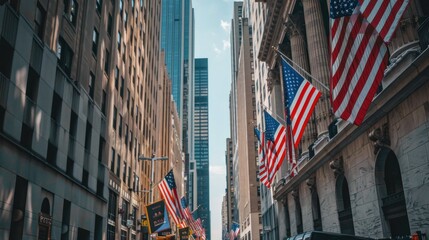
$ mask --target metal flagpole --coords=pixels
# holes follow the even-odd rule
[[[321,86],[329,92],[330,91],[329,87],[328,87],[325,85],[320,81],[314,77],[304,69],[288,57],[279,50],[273,46],[272,47],[276,52],[280,54],[280,57],[284,59],[286,61],[288,61],[292,63],[298,68],[302,71],[312,79],[319,83]]]

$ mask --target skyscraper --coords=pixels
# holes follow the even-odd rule
[[[184,50],[185,19],[184,18],[185,0],[165,0],[162,4],[161,27],[161,47],[165,52],[165,60],[168,73],[172,82],[172,90],[173,100],[175,101],[179,116],[182,119],[183,104],[182,106],[183,83]]]
[[[208,58],[197,58],[195,61],[195,79],[194,118],[194,147],[195,167],[192,163],[189,171],[196,170],[196,181],[193,182],[196,186],[192,187],[195,193],[192,195],[196,196],[196,201],[199,206],[197,211],[199,216],[203,222],[203,226],[206,230],[206,236],[210,237],[210,203],[209,180],[209,125],[208,86]]]
[[[191,0],[167,0],[162,3],[161,47],[165,52],[167,70],[172,82],[172,91],[173,97],[182,125],[182,148],[185,155],[185,186],[191,210],[197,207],[193,202],[189,192],[192,192],[191,186],[188,182],[190,161],[193,161],[193,121],[193,106],[194,58],[194,16]]]

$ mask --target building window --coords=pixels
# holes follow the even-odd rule
[[[115,240],[115,226],[108,224],[107,227],[107,240]]]
[[[98,44],[99,38],[99,34],[96,28],[94,28],[93,32],[92,47],[92,51],[95,56],[97,56]]]
[[[88,87],[89,85],[89,91],[88,89],[89,95],[92,98],[94,98],[94,91],[95,85],[94,87],[95,81],[95,77],[93,73],[91,72],[90,73]]]
[[[119,87],[119,69],[116,65],[115,72],[115,87],[117,91]]]
[[[123,200],[122,209],[123,210],[121,222],[122,225],[126,226],[129,214],[129,203],[127,201]]]
[[[111,14],[109,13],[108,19],[107,30],[108,36],[111,37],[113,28],[113,18]]]
[[[106,111],[107,99],[107,94],[105,90],[103,90],[102,97],[101,110],[104,115],[106,115]]]
[[[34,19],[35,25],[35,32],[40,39],[43,40],[44,28],[46,15],[46,11],[40,3],[38,1],[35,16],[35,21]]]
[[[120,0],[119,2],[120,12],[121,17],[123,13],[123,0]]]
[[[58,64],[63,71],[69,76],[70,76],[71,70],[72,60],[73,56],[73,52],[69,45],[68,45],[62,37],[60,37],[58,41],[57,48],[57,52]]]
[[[121,81],[120,92],[120,97],[122,98],[124,94],[124,89],[125,81],[123,77],[121,77]]]
[[[124,161],[123,166],[123,177],[122,175],[123,179],[123,182],[126,183],[127,168],[127,164],[126,161]]]
[[[119,179],[120,175],[120,170],[121,164],[120,166],[121,162],[121,157],[118,153],[117,157],[116,166],[116,175]]]
[[[113,173],[115,169],[115,154],[116,156],[115,150],[113,147],[111,150],[111,156],[110,169]]]
[[[98,14],[101,14],[102,6],[102,0],[96,0],[96,10]]]
[[[127,28],[128,18],[128,14],[125,10],[124,18],[124,22],[125,28]]]
[[[64,5],[64,15],[69,22],[72,23],[73,26],[76,26],[78,10],[78,5],[77,0],[71,0],[73,1],[67,0],[65,0],[63,1]]]
[[[118,51],[121,51],[121,34],[118,30],[117,39],[117,45]]]
[[[119,122],[118,131],[119,137],[122,137],[122,117],[123,116],[119,115]]]
[[[115,107],[114,106],[112,119],[112,125],[113,129],[117,130],[116,129],[117,117],[117,108]]]
[[[109,190],[109,195],[108,212],[108,219],[114,221],[112,222],[116,222],[117,203],[117,195],[111,190]]]
[[[121,230],[121,240],[127,240],[127,231],[123,230]]]
[[[131,94],[130,96],[130,91],[131,90],[127,89],[127,109],[131,108],[130,107],[130,98]]]
[[[107,74],[108,74],[110,65],[110,54],[108,50],[106,48],[105,52],[105,56],[104,69],[106,73]]]

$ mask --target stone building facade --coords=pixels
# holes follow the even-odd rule
[[[0,220],[0,234],[3,238],[74,239],[136,239],[145,236],[143,227],[140,231],[140,218],[143,212],[143,206],[150,202],[149,194],[151,170],[155,171],[155,185],[176,162],[182,163],[183,156],[180,151],[175,151],[169,141],[173,138],[174,119],[171,107],[171,85],[160,51],[160,29],[161,1],[125,0],[111,1],[93,0],[89,1],[73,0],[55,1],[39,0],[23,1],[0,1],[0,51],[2,56],[0,62],[0,142],[0,176],[2,187],[0,197],[0,209],[6,213]],[[171,161],[159,162],[153,170],[149,161],[138,161],[140,156],[149,157],[154,156],[168,156]],[[155,200],[160,198],[158,192],[154,190]],[[178,174],[178,181],[183,181],[183,176]]]
[[[429,173],[429,140],[428,129],[429,117],[427,93],[429,89],[428,76],[429,67],[427,34],[429,10],[424,1],[412,1],[402,18],[393,40],[389,45],[390,61],[380,88],[371,105],[363,123],[358,127],[336,118],[330,113],[329,93],[317,82],[312,82],[323,94],[316,107],[313,118],[310,122],[301,142],[298,157],[298,176],[290,177],[286,160],[277,176],[273,189],[273,196],[279,211],[279,238],[282,239],[305,231],[318,230],[347,233],[378,238],[409,235],[417,231],[428,232],[429,215],[427,209],[429,203],[426,192],[429,186],[426,180]],[[329,1],[306,0],[296,1],[273,1],[264,1],[267,7],[267,18],[264,26],[262,43],[257,53],[259,60],[266,62],[270,70],[276,72],[270,80],[271,99],[281,98],[281,94],[275,94],[282,91],[279,55],[273,48],[277,48],[324,85],[329,86]],[[276,115],[284,116],[283,108]]]

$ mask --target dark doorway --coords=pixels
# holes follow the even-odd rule
[[[399,236],[410,235],[409,221],[408,219],[406,207],[401,173],[399,163],[397,158],[393,151],[387,148],[382,148],[377,155],[376,170],[376,180],[380,197],[385,220],[390,232],[390,236],[394,237]]]
[[[341,233],[354,235],[354,227],[352,214],[351,207],[348,183],[344,175],[340,175],[337,179],[336,188],[336,192],[338,212]]]
[[[312,206],[313,224],[313,229],[318,231],[322,231],[322,225],[321,216],[320,203],[316,188],[315,189],[315,185],[311,190],[312,198]]]

